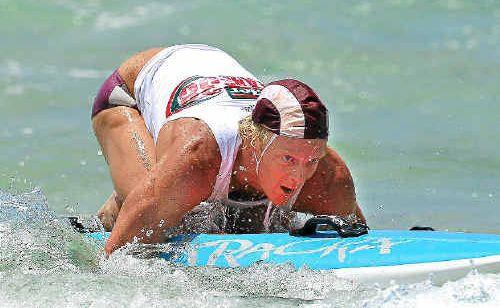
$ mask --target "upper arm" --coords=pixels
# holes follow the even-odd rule
[[[123,62],[118,69],[119,75],[123,78],[128,89],[131,95],[135,98],[134,87],[134,83],[140,71],[147,62],[159,52],[164,48],[160,47],[155,47],[135,54]]]
[[[316,171],[311,179],[306,182],[293,208],[303,212],[309,212],[315,214],[331,214],[344,216],[352,214],[356,214],[360,220],[365,221],[356,200],[355,188],[351,174],[346,164],[336,152],[328,147],[326,156],[321,160]]]
[[[180,194],[179,198],[184,200],[181,206],[192,207],[209,198],[212,192],[221,163],[221,158],[217,142],[206,124],[202,121],[192,118],[181,118],[166,124],[160,131],[156,148],[159,177],[163,183],[172,183],[172,176],[175,176],[175,184],[168,184],[174,187],[160,189],[166,194]]]

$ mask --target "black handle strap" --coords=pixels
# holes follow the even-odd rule
[[[104,230],[98,218],[93,216],[86,218],[79,217],[75,216],[68,216],[70,217],[65,217],[74,230],[80,233],[100,232]]]
[[[302,228],[290,230],[290,235],[295,236],[311,236],[316,234],[318,226],[325,225],[329,227],[333,230],[337,232],[339,236],[343,238],[350,237],[358,237],[362,235],[367,234],[369,229],[367,225],[360,223],[350,223],[345,219],[341,217],[337,216],[320,215],[308,219]]]
[[[78,217],[70,217],[72,216],[68,217],[67,218],[70,224],[75,230],[76,231],[80,233],[86,233],[86,229],[83,224],[79,221]]]
[[[409,229],[411,231],[437,231],[434,228],[426,226],[415,226]]]

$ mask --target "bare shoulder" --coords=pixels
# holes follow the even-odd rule
[[[169,122],[168,121],[160,131],[156,148],[157,152],[157,159],[163,156],[173,155],[173,152],[189,159],[190,163],[194,166],[205,169],[206,168],[218,170],[221,162],[221,157],[218,145],[213,134],[207,125],[203,121],[193,118],[182,118]]]
[[[313,191],[321,191],[327,188],[329,189],[342,190],[353,187],[351,174],[345,162],[337,152],[328,146],[325,157],[318,163],[318,167],[312,178],[307,181],[304,188]]]
[[[190,198],[184,203],[193,205],[209,198],[211,194],[216,181],[221,162],[221,157],[217,143],[214,137],[208,127],[203,121],[192,118],[182,118],[167,123],[160,131],[158,138],[156,150],[157,158],[157,167],[162,171],[158,171],[162,183],[167,183],[174,181],[181,183],[184,191],[190,192],[183,197]]]
[[[337,178],[351,178],[350,172],[345,161],[341,157],[336,151],[329,147],[328,148],[325,156],[321,161],[320,165],[322,165],[320,169],[325,171],[328,170],[328,175]]]
[[[312,177],[305,184],[300,194],[294,207],[299,211],[308,212],[315,214],[324,214],[347,215],[355,212],[357,207],[354,184],[351,174],[346,164],[337,152],[328,147],[326,155],[320,162],[316,171]]]
[[[140,71],[145,64],[160,51],[163,50],[163,47],[157,47],[149,49],[137,53],[132,56],[123,62],[118,69],[118,72],[125,82],[127,86],[133,97],[135,97],[134,90],[134,83]]]

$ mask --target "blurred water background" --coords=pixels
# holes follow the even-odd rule
[[[458,306],[500,306],[500,276],[472,273],[463,280],[436,287],[430,281],[408,285],[396,283],[390,287],[361,286],[308,272],[292,273],[290,269],[256,269],[238,272],[178,269],[153,260],[140,260],[124,255],[105,262],[100,253],[56,219],[60,215],[95,212],[112,190],[107,168],[91,129],[90,112],[93,97],[102,82],[119,64],[133,53],[151,47],[187,43],[205,43],[224,49],[265,82],[278,78],[293,77],[309,83],[330,107],[332,126],[330,143],[346,160],[354,176],[359,201],[372,228],[407,228],[414,225],[429,225],[442,230],[500,233],[500,139],[500,3],[495,1],[424,1],[402,0],[368,1],[75,1],[71,0],[37,1],[0,0],[0,306],[130,306],[170,304],[195,307],[200,305],[245,306],[260,304],[278,306],[425,306],[431,304]]]

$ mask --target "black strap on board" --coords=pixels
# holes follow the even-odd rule
[[[336,231],[339,236],[343,238],[350,237],[358,237],[367,234],[369,228],[366,224],[358,223],[352,223],[341,217],[337,216],[320,215],[308,219],[302,228],[294,229],[290,230],[289,234],[293,236],[313,236],[318,234],[318,226],[326,226],[331,230]]]
[[[104,231],[102,225],[97,217],[91,217],[87,219],[75,216],[68,216],[70,217],[65,217],[74,230],[80,233],[84,233],[99,232]]]
[[[84,225],[78,220],[78,217],[72,216],[71,217],[67,217],[67,219],[70,224],[75,230],[76,231],[80,233],[86,233]]]
[[[434,228],[426,226],[415,226],[409,229],[411,231],[437,231]]]

